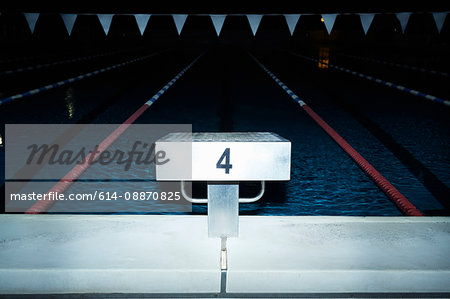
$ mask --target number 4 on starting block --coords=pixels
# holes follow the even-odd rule
[[[279,181],[290,180],[291,142],[274,133],[264,132],[235,132],[231,133],[171,133],[155,142],[155,152],[165,152],[165,156],[168,160],[166,164],[156,165],[156,180],[161,181]]]

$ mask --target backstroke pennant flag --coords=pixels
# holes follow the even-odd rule
[[[177,29],[178,35],[180,35],[186,20],[188,15],[186,14],[173,14],[172,16],[175,23]]]
[[[151,15],[149,14],[135,14],[134,16],[140,31],[141,35],[142,36],[144,32],[149,20]]]
[[[98,17],[104,31],[107,36],[108,34],[112,20],[113,14],[97,14]]]
[[[262,18],[263,15],[246,15],[250,25],[253,35],[254,37],[256,33],[260,24],[260,22]]]
[[[436,13],[432,13],[434,19],[439,33],[440,33],[446,18],[447,14],[447,12],[434,12]]]
[[[360,14],[360,20],[365,34],[367,34],[367,33],[374,18],[375,14]]]
[[[401,27],[402,31],[402,33],[404,33],[408,23],[409,19],[409,18],[411,14],[410,12],[405,12],[401,13],[396,13],[396,16],[397,18],[400,22]]]
[[[291,35],[292,36],[298,21],[300,17],[300,14],[285,14],[284,16],[285,18],[290,31]]]
[[[227,15],[210,15],[212,21],[215,29],[216,31],[217,36],[219,36],[225,20],[226,16]]]
[[[77,14],[61,14],[61,16],[65,25],[66,28],[69,35],[70,36],[75,22],[77,17]]]
[[[28,24],[30,30],[33,35],[35,27],[35,26],[40,14],[38,13],[24,13],[24,15]]]
[[[337,14],[322,14],[322,17],[324,21],[328,34],[330,35],[334,25]]]

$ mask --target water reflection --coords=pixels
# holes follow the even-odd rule
[[[69,88],[66,90],[65,101],[68,112],[68,118],[71,119],[72,119],[75,113],[75,100],[73,94],[73,89],[71,88]]]
[[[329,48],[321,47],[319,49],[319,58],[318,67],[321,69],[326,69],[328,68],[329,60]]]

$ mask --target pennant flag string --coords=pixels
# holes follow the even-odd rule
[[[103,29],[105,33],[105,35],[109,35],[108,34],[112,20],[113,14],[97,14],[98,17]]]
[[[409,19],[409,18],[411,14],[410,12],[406,12],[402,13],[396,13],[396,16],[397,18],[400,22],[401,27],[402,31],[402,33],[404,33],[408,23]]]
[[[33,35],[35,27],[35,26],[40,14],[38,13],[25,13],[24,15],[28,24],[30,30]]]
[[[141,35],[142,36],[144,32],[151,15],[149,14],[135,14],[134,16],[137,24],[139,28]]]
[[[76,20],[79,15],[93,15],[97,16],[106,35],[108,35],[112,20],[114,15],[130,15],[134,16],[140,32],[142,36],[152,15],[163,16],[172,16],[179,36],[180,35],[188,16],[210,16],[217,35],[219,37],[226,17],[231,16],[246,16],[254,37],[256,34],[263,16],[284,16],[286,22],[288,26],[291,36],[293,35],[298,22],[302,15],[321,15],[328,34],[331,35],[337,15],[355,15],[359,16],[364,33],[366,35],[370,27],[376,14],[393,15],[397,18],[400,24],[402,33],[405,33],[411,14],[432,14],[437,29],[440,34],[449,12],[447,11],[439,12],[397,12],[363,13],[340,13],[324,14],[310,13],[288,14],[135,14],[125,13],[107,14],[85,13],[69,14],[71,13],[59,13],[70,37]],[[25,12],[24,15],[29,28],[33,35],[38,20],[41,14],[33,12]],[[1,17],[3,12],[0,12]]]
[[[247,15],[247,18],[250,24],[251,29],[253,34],[253,36],[255,36],[259,26],[261,20],[263,15]]]
[[[291,35],[292,36],[298,21],[300,17],[300,14],[287,14],[283,16],[285,17],[285,18],[290,31]]]
[[[186,20],[188,15],[186,14],[175,14],[173,15],[172,16],[174,21],[177,29],[178,35],[180,35]]]
[[[322,14],[322,17],[324,21],[328,34],[330,35],[334,25],[337,14]]]
[[[360,18],[363,29],[365,34],[367,34],[368,31],[373,20],[375,15],[373,14],[360,14]]]
[[[77,17],[77,15],[75,14],[61,14],[61,16],[65,25],[66,28],[69,35],[70,36],[75,22]]]
[[[440,33],[446,18],[447,14],[447,12],[439,12],[435,13],[432,13],[434,19],[439,33]]]
[[[225,20],[226,16],[227,15],[210,15],[212,21],[216,32],[217,36],[219,36]]]

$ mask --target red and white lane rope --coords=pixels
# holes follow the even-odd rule
[[[91,164],[88,161],[94,160],[99,156],[133,123],[140,116],[161,96],[202,56],[203,55],[202,54],[182,70],[178,74],[137,110],[124,122],[100,143],[98,147],[98,151],[93,152],[88,155],[82,164],[78,164],[73,168],[58,182],[47,192],[48,194],[62,193],[85,171],[88,169]],[[30,214],[37,214],[46,212],[51,208],[55,201],[51,200],[47,200],[43,201],[39,201],[29,208],[25,213]]]
[[[421,212],[403,195],[363,157],[343,138],[331,127],[316,113],[303,101],[271,72],[260,62],[252,55],[251,56],[262,69],[287,93],[294,101],[298,103],[303,110],[334,140],[354,161],[366,174],[387,196],[399,209],[403,214],[410,216],[423,216]]]

